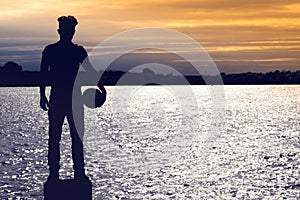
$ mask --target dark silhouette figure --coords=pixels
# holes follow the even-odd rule
[[[88,177],[85,174],[84,163],[83,144],[82,140],[84,131],[83,128],[83,105],[80,101],[76,103],[76,117],[72,111],[72,95],[75,93],[81,94],[80,87],[74,87],[74,82],[80,66],[85,61],[83,66],[85,70],[91,74],[97,75],[96,72],[89,62],[87,56],[88,56],[86,51],[82,46],[72,43],[73,36],[75,32],[75,27],[78,23],[75,17],[71,16],[63,16],[58,18],[59,26],[58,32],[60,37],[59,41],[53,44],[48,45],[43,51],[41,65],[41,73],[50,80],[51,90],[49,103],[45,93],[45,85],[40,85],[40,105],[43,110],[48,111],[49,123],[49,139],[48,162],[50,173],[47,182],[59,182],[60,154],[59,145],[61,138],[63,122],[66,116],[69,125],[72,142],[72,153],[74,173],[74,180],[80,182],[90,182]],[[105,95],[107,94],[102,84],[99,87]],[[76,122],[81,124],[75,126],[75,117],[77,118]]]

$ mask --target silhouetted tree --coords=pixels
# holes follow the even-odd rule
[[[9,61],[5,63],[1,70],[2,73],[19,73],[23,71],[21,66],[14,62],[10,61]]]
[[[143,70],[143,74],[151,75],[155,75],[155,73],[151,70],[148,68],[144,68]]]

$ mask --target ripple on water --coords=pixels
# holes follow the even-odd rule
[[[108,98],[107,103],[99,110],[86,110],[86,131],[85,138],[87,171],[93,183],[93,193],[95,198],[102,199],[200,199],[300,199],[300,189],[299,118],[300,86],[225,86],[226,104],[226,121],[223,125],[224,130],[218,139],[204,137],[208,133],[209,113],[211,113],[207,89],[203,86],[192,86],[197,98],[199,114],[189,118],[183,117],[180,105],[173,96],[162,88],[163,87],[143,87],[142,91],[135,92],[131,99],[131,103],[128,109],[119,109],[122,103],[120,98],[118,106],[114,105],[113,98]],[[0,129],[0,198],[42,199],[43,184],[47,176],[47,132],[48,128],[47,113],[39,110],[38,88],[1,88]],[[73,176],[68,128],[65,124],[63,129],[61,178],[69,178]],[[108,87],[108,97],[113,97],[114,87]],[[178,132],[181,124],[185,124],[184,129]]]

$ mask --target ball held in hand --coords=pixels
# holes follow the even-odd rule
[[[83,101],[84,105],[85,105],[89,108],[94,108],[101,107],[104,103],[106,100],[106,94],[102,93],[99,89],[93,88],[89,88],[83,92]]]

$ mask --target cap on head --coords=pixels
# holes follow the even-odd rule
[[[59,29],[70,29],[68,30],[72,29],[71,30],[73,29],[74,31],[76,24],[77,26],[78,22],[77,19],[73,16],[62,16],[57,19],[57,20],[59,23]]]

